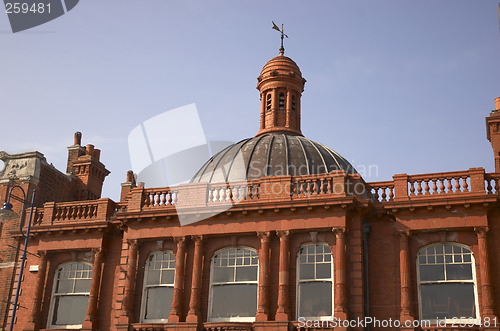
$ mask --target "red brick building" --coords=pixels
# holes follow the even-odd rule
[[[488,138],[493,146],[496,173],[486,174],[483,168],[417,175],[397,174],[389,181],[367,183],[345,159],[326,146],[303,137],[300,129],[301,101],[305,80],[295,62],[281,53],[266,64],[258,78],[261,103],[260,128],[255,137],[238,142],[215,155],[199,170],[190,183],[173,187],[149,188],[136,184],[132,173],[128,172],[119,203],[100,196],[102,184],[108,172],[99,159],[100,152],[91,145],[81,146],[81,135],[77,133],[69,152],[66,174],[47,164],[42,154],[36,152],[13,155],[1,154],[6,166],[0,173],[0,198],[5,201],[9,187],[18,184],[30,193],[37,188],[36,209],[14,330],[62,329],[107,330],[312,330],[321,325],[329,329],[417,329],[411,321],[428,320],[439,326],[425,326],[421,329],[444,329],[456,321],[452,317],[466,317],[474,329],[499,329],[500,279],[494,276],[500,269],[500,217],[498,197],[500,173],[500,98],[496,99],[495,109],[486,119]],[[12,313],[14,278],[19,273],[17,222],[9,222],[1,229],[0,274],[0,323],[7,327]],[[15,210],[19,211],[22,203],[13,197]]]

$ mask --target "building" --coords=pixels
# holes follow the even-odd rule
[[[97,330],[222,330],[270,330],[363,329],[419,329],[418,320],[432,321],[433,326],[423,325],[422,330],[446,329],[458,321],[452,317],[465,317],[473,329],[499,329],[500,279],[492,276],[500,269],[500,218],[498,197],[500,174],[500,98],[496,98],[496,109],[486,118],[487,132],[494,151],[496,173],[487,174],[482,168],[417,175],[397,174],[390,181],[366,183],[349,162],[329,148],[302,136],[300,127],[301,99],[305,81],[297,64],[281,52],[267,63],[257,79],[261,102],[260,125],[257,135],[228,147],[206,162],[189,184],[159,188],[146,188],[129,172],[118,203],[100,196],[102,184],[108,172],[99,161],[100,152],[91,145],[81,146],[81,134],[77,133],[69,152],[67,172],[62,173],[48,165],[40,152],[1,156],[6,165],[0,176],[0,198],[5,201],[9,188],[18,183],[28,192],[38,190],[28,256],[14,330],[64,329]],[[0,275],[2,297],[9,300],[0,304],[3,325],[7,325],[12,312],[14,278],[19,272],[17,222],[4,224],[1,234]],[[19,211],[21,204],[17,198],[13,206]]]

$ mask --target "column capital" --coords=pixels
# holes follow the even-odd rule
[[[277,236],[282,240],[288,239],[291,233],[291,231],[287,230],[277,230],[276,233]]]
[[[180,236],[178,237],[174,237],[173,239],[175,243],[176,243],[178,247],[184,245],[186,240],[186,237],[184,236]]]
[[[334,227],[333,229],[332,227],[332,232],[334,232],[337,238],[343,238],[345,236],[345,232],[347,231],[345,227]]]
[[[196,243],[194,244],[201,244],[205,238],[205,236],[203,235],[192,235],[191,238],[192,241]]]
[[[269,242],[270,240],[270,231],[260,231],[262,232],[257,232],[257,236],[261,239],[261,242]]]
[[[408,240],[411,235],[411,234],[410,230],[399,230],[398,233],[401,239]]]
[[[139,240],[137,239],[127,239],[126,241],[128,244],[130,248],[134,249],[138,249],[139,244]]]
[[[486,226],[481,226],[477,227],[474,227],[474,231],[475,231],[478,237],[479,238],[484,239],[482,238],[486,238],[487,234],[487,233],[489,230],[490,229]]]

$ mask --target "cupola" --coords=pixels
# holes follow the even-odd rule
[[[260,92],[261,107],[260,114],[260,129],[256,136],[258,136],[268,133],[286,133],[294,135],[302,135],[300,126],[301,96],[304,89],[305,80],[298,66],[293,60],[288,57],[284,56],[284,50],[280,48],[280,55],[273,58],[265,64],[258,78],[257,88]]]

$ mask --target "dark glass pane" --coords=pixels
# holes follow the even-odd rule
[[[441,245],[437,246],[436,247],[436,253],[439,254],[443,254],[443,246]]]
[[[72,293],[73,291],[73,285],[74,281],[72,280],[59,280],[57,286],[56,293]]]
[[[324,247],[324,253],[326,253],[330,255],[331,255],[332,252],[331,252],[330,248],[326,245],[322,246]]]
[[[464,254],[464,262],[471,262],[471,256],[470,254],[466,254],[465,256]]]
[[[90,293],[91,281],[91,279],[79,279],[75,280],[75,287],[74,292],[77,293]]]
[[[308,279],[315,279],[314,274],[314,264],[301,264],[300,267],[300,278],[301,280]]]
[[[316,278],[318,279],[331,278],[331,264],[324,263],[320,263],[316,265]]]
[[[446,266],[446,270],[447,280],[472,280],[472,271],[471,264],[449,264],[447,265]]]
[[[332,286],[331,282],[311,282],[309,283],[300,283],[299,288],[299,294],[300,298],[299,307],[299,317],[307,317],[332,316]]]
[[[435,261],[435,257],[436,256],[432,255],[427,257],[428,258],[428,262],[429,264],[433,264],[437,261]]]
[[[215,267],[213,273],[213,282],[234,282],[234,268],[232,267]]]
[[[170,313],[172,301],[173,293],[173,287],[154,287],[147,289],[146,300],[146,306],[144,318],[148,320],[163,319],[167,319]]]
[[[54,311],[52,321],[52,325],[78,325],[83,323],[85,317],[88,304],[88,296],[71,295],[69,296],[55,296]]]
[[[462,284],[445,283],[441,284],[424,284],[421,286],[422,316],[423,319],[440,319],[456,317],[475,318],[475,306],[474,289],[473,284]]]
[[[151,269],[147,271],[147,277],[146,284],[149,285],[155,285],[159,284],[160,280],[160,270],[155,270]]]
[[[257,308],[257,285],[237,284],[233,285],[217,285],[213,287],[212,310],[211,318],[217,318],[242,317],[251,317],[255,316]]]
[[[161,283],[164,284],[173,284],[174,282],[175,270],[163,270],[162,272],[161,279]]]
[[[447,254],[451,254],[452,252],[452,246],[450,245],[446,245],[445,248],[445,253]]]
[[[424,264],[426,263],[426,259],[425,255],[419,255],[419,262],[420,264]]]
[[[445,280],[444,275],[444,265],[421,265],[420,268],[420,281],[430,281]]]
[[[257,281],[257,266],[251,266],[247,267],[237,267],[236,270],[236,281]]]

